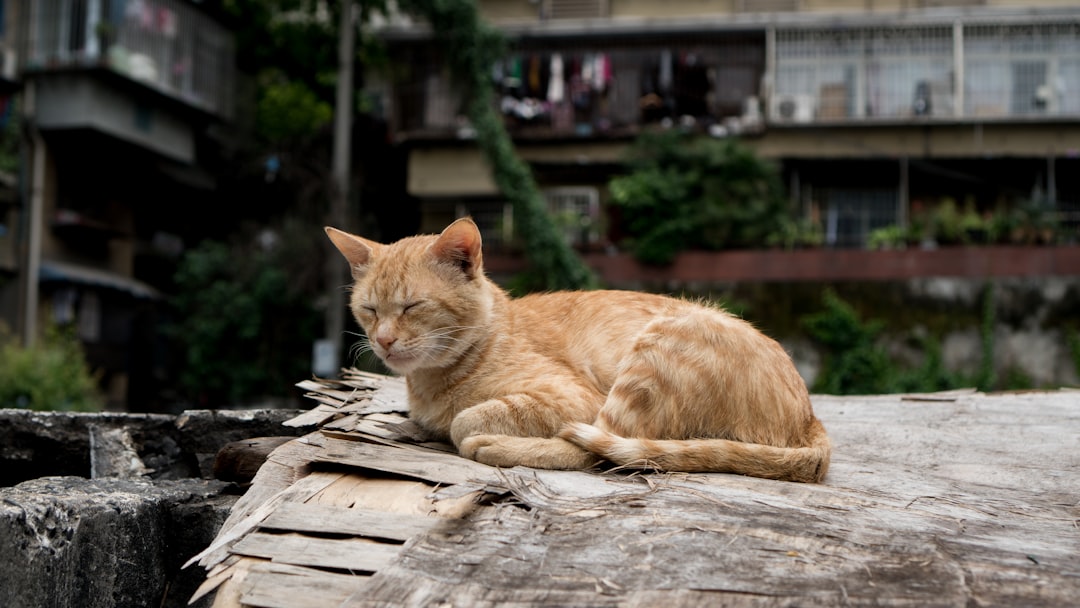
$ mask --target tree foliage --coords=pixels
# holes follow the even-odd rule
[[[635,256],[643,262],[663,264],[670,262],[678,251],[689,249],[755,248],[767,244],[789,218],[777,168],[758,157],[750,149],[734,140],[718,140],[700,137],[678,131],[643,133],[630,149],[627,162],[629,174],[612,179],[610,186],[612,201],[620,210]]]
[[[803,324],[810,337],[822,345],[826,353],[824,367],[813,388],[815,392],[834,394],[867,394],[891,392],[893,373],[892,364],[887,355],[876,341],[884,326],[880,321],[862,321],[851,306],[831,291],[827,291],[823,297],[824,310],[803,318]]]
[[[305,134],[312,136],[330,121],[326,111],[333,99],[337,60],[337,27],[343,3],[312,0],[221,0],[224,13],[234,16],[240,26],[237,43],[240,68],[257,76],[257,134],[266,150],[263,155],[273,154],[285,172],[294,171],[310,156],[303,144]],[[467,98],[467,115],[477,133],[477,143],[491,167],[496,185],[513,206],[516,232],[520,236],[532,268],[530,285],[536,289],[572,289],[596,285],[594,276],[567,243],[547,211],[546,203],[527,165],[517,155],[495,106],[491,67],[507,51],[504,37],[481,19],[474,0],[400,0],[397,8],[427,21],[457,85]],[[393,60],[380,51],[379,41],[365,35],[362,27],[357,49],[359,69],[393,69]],[[388,8],[383,0],[366,0],[358,3],[364,16]]]
[[[0,103],[0,172],[4,172],[14,174],[18,171],[20,162],[20,122],[18,105],[13,96],[4,103]]]
[[[17,339],[4,328],[0,328],[0,407],[38,410],[97,411],[101,409],[104,401],[97,384],[97,380],[87,364],[81,344],[70,327],[60,327],[51,323],[46,329],[43,341],[30,348],[22,347]]]
[[[975,386],[982,390],[1028,388],[1032,382],[1017,369],[1010,370],[1005,378],[997,379],[993,366],[994,356],[993,330],[995,319],[992,287],[988,285],[983,296],[982,325],[982,357],[979,369],[973,377],[946,368],[940,344],[936,337],[923,335],[915,338],[913,344],[923,352],[922,362],[916,367],[906,367],[891,359],[878,341],[886,325],[879,320],[863,321],[851,305],[829,290],[824,293],[822,310],[802,318],[803,325],[809,336],[823,347],[825,354],[824,366],[813,387],[813,391],[834,394],[868,394],[933,392]]]
[[[491,167],[495,183],[513,207],[516,232],[523,241],[526,255],[532,267],[530,288],[548,290],[588,288],[596,285],[596,280],[591,271],[568,244],[548,211],[546,203],[527,164],[517,155],[510,137],[495,107],[491,68],[506,50],[505,41],[500,33],[482,21],[473,0],[404,0],[398,3],[404,9],[428,20],[454,77],[466,94],[468,117],[476,131],[478,144]]]
[[[260,92],[256,110],[256,129],[268,142],[280,142],[304,139],[324,128],[331,123],[333,116],[333,108],[331,104],[319,98],[313,90],[300,81],[291,79],[279,69],[269,68],[260,72],[259,79]]]
[[[311,253],[294,250],[296,239],[277,238],[274,244],[241,238],[231,245],[209,240],[185,255],[175,278],[179,292],[174,302],[179,315],[170,332],[183,352],[179,382],[188,399],[206,406],[236,405],[269,396],[278,397],[291,395],[293,382],[310,375],[309,358],[311,345],[321,327],[309,294],[299,288],[304,270],[298,267]]]

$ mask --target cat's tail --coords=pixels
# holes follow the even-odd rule
[[[726,472],[771,479],[812,483],[823,481],[830,462],[831,444],[821,423],[815,419],[812,424],[809,446],[789,448],[719,439],[660,440],[622,437],[588,424],[572,423],[565,426],[560,437],[618,465],[684,472]]]

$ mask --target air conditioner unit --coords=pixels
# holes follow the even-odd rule
[[[770,118],[774,123],[810,123],[814,117],[814,99],[812,95],[798,94],[786,94],[784,95],[776,95],[771,99]]]

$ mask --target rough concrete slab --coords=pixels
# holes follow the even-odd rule
[[[203,572],[179,569],[185,560],[213,539],[237,497],[222,493],[229,484],[204,480],[88,479],[68,476],[39,478],[0,490],[0,596],[5,606],[112,608],[116,607],[185,606],[195,587],[200,583]]]

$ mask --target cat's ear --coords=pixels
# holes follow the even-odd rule
[[[331,241],[348,262],[353,278],[358,280],[362,277],[375,252],[382,245],[332,227],[326,226],[325,230]]]
[[[474,278],[482,272],[482,250],[481,236],[478,228],[471,218],[466,217],[455,221],[442,232],[430,250],[437,260],[450,263],[459,268],[470,278]]]

